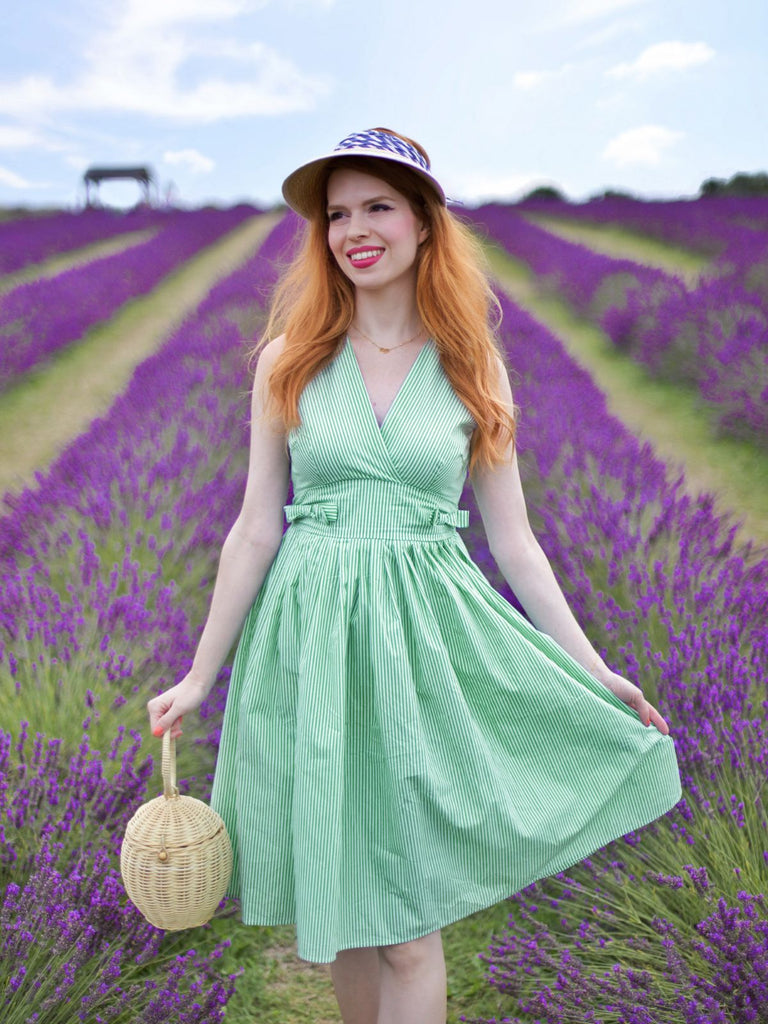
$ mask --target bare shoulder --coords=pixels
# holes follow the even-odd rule
[[[283,334],[271,340],[259,351],[256,371],[259,376],[263,377],[265,373],[269,373],[284,350],[285,346],[285,335]]]
[[[507,375],[507,369],[504,361],[500,353],[494,351],[493,356],[493,363],[499,378],[506,377]]]
[[[497,351],[493,357],[494,364],[496,369],[496,381],[499,392],[499,396],[505,403],[513,404],[513,398],[508,369],[501,355]]]
[[[260,350],[253,380],[251,403],[252,421],[252,429],[258,422],[266,427],[269,433],[282,433],[280,417],[276,415],[270,397],[269,377],[275,364],[285,347],[285,335],[280,335],[270,341]]]
[[[266,400],[268,388],[268,379],[274,366],[285,347],[285,335],[281,335],[269,341],[259,352],[253,380],[254,399],[259,392],[261,399]]]

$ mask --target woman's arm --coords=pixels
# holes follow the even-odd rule
[[[552,637],[564,650],[621,699],[636,710],[646,726],[652,722],[665,734],[669,731],[667,724],[658,712],[644,697],[640,689],[610,669],[593,648],[572,613],[560,588],[547,558],[533,534],[529,522],[515,453],[511,450],[504,461],[491,469],[481,468],[474,471],[471,479],[476,501],[482,517],[490,550],[501,572],[536,628]],[[511,389],[503,364],[499,360],[499,389],[509,409],[513,409]]]
[[[283,506],[287,498],[289,465],[282,425],[266,411],[266,381],[284,340],[280,338],[269,343],[261,353],[254,379],[251,406],[251,434],[248,476],[242,508],[223,545],[209,611],[189,673],[176,685],[148,702],[150,726],[155,735],[160,735],[170,727],[174,737],[181,734],[180,724],[183,714],[198,707],[209,693],[255,599],[280,546],[283,530]]]

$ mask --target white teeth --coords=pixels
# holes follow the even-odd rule
[[[378,249],[374,250],[371,250],[354,253],[350,257],[353,262],[372,258],[381,254],[384,250]]]

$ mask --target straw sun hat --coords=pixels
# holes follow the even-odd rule
[[[441,186],[432,173],[430,163],[420,151],[404,139],[386,129],[376,128],[347,136],[329,153],[300,166],[285,179],[282,188],[282,193],[288,205],[307,220],[311,216],[314,206],[313,202],[322,183],[324,173],[329,164],[343,157],[373,157],[390,161],[409,168],[428,184],[444,206],[446,203],[446,196]]]

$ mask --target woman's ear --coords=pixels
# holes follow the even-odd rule
[[[429,228],[428,224],[424,223],[421,226],[419,234],[419,240],[418,244],[421,245],[429,236]]]

